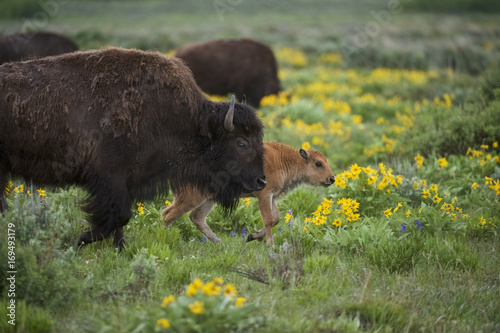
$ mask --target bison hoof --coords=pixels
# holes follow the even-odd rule
[[[113,245],[119,249],[119,251],[123,251],[125,249],[125,245],[126,243],[124,238],[122,237],[118,238],[115,238],[113,241]]]
[[[253,234],[249,234],[247,238],[247,242],[253,241],[257,239],[258,238],[255,238]]]

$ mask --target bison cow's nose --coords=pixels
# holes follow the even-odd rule
[[[261,177],[263,178],[257,178],[257,182],[259,189],[260,190],[261,190],[265,187],[267,183],[265,179],[265,177]]]

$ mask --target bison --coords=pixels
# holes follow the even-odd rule
[[[246,98],[251,106],[258,107],[262,98],[267,95],[276,94],[280,91],[280,82],[277,75],[277,64],[274,54],[268,46],[251,39],[239,39],[235,40],[219,40],[185,45],[177,50],[176,56],[182,59],[192,71],[196,81],[203,91],[209,94],[223,95],[234,92],[239,100]]]
[[[72,52],[78,50],[78,46],[73,41],[66,37],[55,33],[47,32],[39,32],[32,34],[13,34],[4,36],[0,36],[0,64],[8,62],[34,58],[38,58],[48,56]]]
[[[247,241],[258,239],[266,235],[266,244],[273,247],[272,228],[280,221],[280,212],[276,203],[278,196],[304,182],[319,186],[327,187],[333,184],[335,180],[327,159],[322,153],[313,150],[305,151],[303,149],[297,150],[291,147],[275,142],[264,142],[264,168],[267,184],[263,190],[257,192],[245,193],[243,197],[257,197],[264,228],[248,236]],[[199,230],[209,239],[217,244],[221,241],[211,230],[206,222],[206,218],[215,205],[215,200],[209,193],[200,191],[190,186],[182,186],[175,191],[173,204],[162,211],[162,217],[166,217],[164,226],[168,226],[187,212],[192,211],[189,217]]]
[[[233,209],[242,193],[260,190],[266,185],[263,167],[263,126],[252,107],[233,102],[213,102],[207,99],[197,85],[189,69],[178,59],[151,52],[113,48],[73,53],[22,62],[13,62],[0,66],[0,188],[5,185],[8,174],[23,177],[36,183],[60,186],[74,183],[88,191],[88,199],[83,208],[92,227],[81,234],[78,244],[86,244],[112,236],[117,247],[124,248],[123,226],[131,219],[131,203],[133,199],[146,200],[171,188],[175,191],[186,185],[209,194],[227,210]],[[6,209],[5,193],[0,190],[0,212]]]

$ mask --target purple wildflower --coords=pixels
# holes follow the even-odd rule
[[[415,223],[417,227],[418,227],[420,232],[422,232],[422,228],[421,223],[419,220],[416,220]]]
[[[282,228],[280,226],[277,230],[279,231],[277,232],[281,232],[282,230]]]
[[[399,239],[406,230],[407,225],[408,224],[404,223],[400,225],[403,228],[399,231],[398,235],[398,237]]]
[[[242,230],[242,239],[245,240],[245,236],[247,231],[246,230],[244,227]]]
[[[205,242],[207,239],[206,235],[205,237],[201,238],[200,240],[201,242]]]
[[[232,231],[230,235],[231,239],[232,238],[236,237],[237,234],[233,231]]]

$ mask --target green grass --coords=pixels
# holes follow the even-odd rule
[[[287,46],[304,53],[308,64],[296,64],[291,56],[278,57],[284,89],[293,99],[281,105],[263,105],[258,112],[266,127],[265,140],[276,140],[298,148],[306,142],[327,156],[338,183],[343,173],[346,187],[319,188],[303,186],[280,198],[281,222],[272,230],[276,246],[272,249],[258,241],[247,243],[242,239],[243,228],[248,234],[263,227],[255,198],[247,207],[242,201],[230,217],[215,209],[207,220],[224,245],[216,246],[206,240],[185,215],[166,230],[159,216],[169,196],[143,203],[145,214],[141,216],[134,202],[133,217],[125,229],[127,248],[119,253],[108,240],[77,249],[74,244],[87,223],[78,205],[86,193],[77,188],[62,189],[46,188],[47,196],[42,198],[28,180],[14,179],[8,199],[10,210],[0,217],[0,233],[6,237],[9,222],[16,226],[16,327],[9,324],[4,312],[8,303],[8,241],[0,241],[0,332],[142,332],[161,331],[156,320],[166,318],[172,325],[167,331],[342,332],[492,332],[500,330],[500,241],[500,196],[491,188],[500,177],[499,150],[492,145],[500,140],[498,74],[495,64],[499,61],[498,15],[473,13],[451,14],[415,13],[402,2],[403,7],[368,45],[337,64],[320,63],[322,53],[342,51],[342,45],[352,42],[356,30],[374,19],[369,12],[387,9],[387,1],[317,1],[311,2],[220,1],[231,5],[221,18],[212,3],[148,0],[139,5],[134,1],[74,1],[61,5],[59,13],[50,19],[47,29],[64,32],[77,40],[83,50],[110,45],[167,51],[189,42],[219,38],[249,36],[270,44],[278,52]],[[192,314],[184,302],[205,297],[181,298],[196,277],[208,283],[218,276],[237,287],[238,295],[247,298],[242,308],[223,305],[223,298],[203,299],[223,328],[209,323],[210,319]],[[359,203],[359,219],[347,221],[336,201],[347,197]],[[403,178],[400,184],[376,188],[384,176],[379,162]],[[332,201],[323,226],[310,222],[326,198]],[[367,184],[370,175],[362,172],[356,177],[347,176],[356,165],[375,169],[378,177],[374,185]],[[1,21],[5,33],[18,29],[23,23],[12,9],[10,17]],[[174,295],[177,301],[162,309],[163,297]],[[425,160],[419,169],[414,158],[418,153]],[[289,208],[293,214],[289,224],[283,221]],[[440,167],[437,160],[446,157],[448,166]],[[336,217],[343,220],[340,228],[332,225]],[[23,193],[14,193],[14,188],[24,183]],[[446,70],[454,58],[455,72]],[[339,106],[339,100],[349,106],[349,112]],[[454,97],[446,104],[444,95]]]

